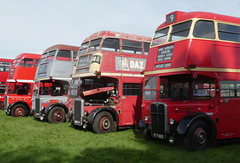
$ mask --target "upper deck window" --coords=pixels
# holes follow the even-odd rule
[[[75,61],[77,57],[77,53],[79,53],[77,51],[73,51],[73,60]]]
[[[240,26],[226,24],[220,23],[218,23],[218,31],[219,39],[222,40],[231,41],[240,42]]]
[[[17,59],[15,63],[15,67],[17,67],[19,65],[21,58],[20,58],[18,59]]]
[[[33,59],[29,58],[25,58],[23,59],[22,59],[20,63],[20,67],[33,67],[33,63],[34,63]]]
[[[151,43],[144,42],[144,51],[145,55],[148,55],[150,44]]]
[[[11,66],[11,63],[7,62],[0,62],[0,65]]]
[[[89,42],[85,42],[87,43],[83,43],[81,46],[79,54],[81,55],[86,53],[88,46]]]
[[[88,51],[88,53],[99,50],[99,48],[102,38],[98,38],[100,39],[93,40],[91,41]]]
[[[85,56],[79,57],[78,65],[77,68],[80,68],[89,67],[91,63],[92,57],[92,55],[89,55]]]
[[[47,56],[47,53],[43,53],[40,60],[40,63],[43,63],[45,60]]]
[[[187,37],[188,37],[190,29],[192,22],[192,20],[178,24],[172,26],[172,30],[170,34],[170,37],[168,41],[170,42],[175,41],[186,38]]]
[[[169,27],[167,27],[167,28],[159,30],[158,32],[157,30],[153,39],[152,46],[158,45],[162,44],[166,42],[169,29]]]
[[[13,64],[14,66],[16,62],[18,60],[14,59]]]
[[[54,51],[50,51],[47,57],[47,60],[53,60],[54,58],[54,56],[56,52],[56,50],[52,50]]]
[[[9,66],[0,66],[0,70],[1,72],[5,72],[9,71]]]
[[[108,51],[119,52],[120,50],[120,48],[119,39],[113,38],[106,38],[103,43],[102,46],[101,50],[102,49],[104,51]]]
[[[0,71],[4,72],[8,72],[9,70],[10,65],[11,67],[11,63],[5,62],[0,62]]]
[[[213,21],[200,20],[196,22],[193,33],[193,36],[198,38],[202,38],[213,39],[215,38],[215,34],[214,23]]]
[[[62,50],[58,51],[56,58],[56,60],[67,61],[71,61],[71,51],[69,50]]]
[[[39,59],[35,59],[35,67],[38,67],[39,61]]]
[[[12,78],[15,70],[14,68],[10,69],[9,75],[11,79]]]
[[[127,53],[137,54],[141,54],[143,53],[142,50],[142,44],[141,42],[131,41],[126,40],[122,40],[122,52]]]

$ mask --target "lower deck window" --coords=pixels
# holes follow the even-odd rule
[[[0,95],[4,95],[5,91],[5,86],[0,86]]]
[[[162,99],[210,99],[211,97],[215,97],[216,93],[215,79],[205,76],[199,75],[196,79],[191,76],[192,75],[178,75],[174,76],[160,77],[159,98]]]
[[[123,83],[123,95],[128,95],[137,96],[141,96],[142,94],[142,85],[137,83]]]
[[[194,82],[193,85],[193,96],[197,98],[202,97],[202,98],[215,97],[215,84],[210,82]]]
[[[236,97],[240,97],[240,81],[222,81],[220,82],[221,92],[221,97],[227,97],[225,98],[229,97],[227,98],[231,97],[233,98]]]
[[[145,80],[144,90],[143,95],[143,99],[146,100],[155,100],[156,98],[156,92],[158,79],[155,75],[154,77],[146,77]]]
[[[39,94],[40,95],[44,95],[59,96],[68,95],[69,84],[70,83],[66,81],[56,80],[54,82],[51,80],[45,80],[47,81],[42,81],[38,84]]]
[[[31,95],[31,84],[27,83],[9,83],[8,86],[8,94],[12,94],[25,95]]]

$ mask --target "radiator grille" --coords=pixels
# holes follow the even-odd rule
[[[8,108],[9,102],[8,101],[8,97],[9,96],[5,95],[4,102],[4,110],[7,110]]]
[[[37,98],[36,96],[35,101],[35,113],[38,114],[40,113],[40,98]]]
[[[156,138],[165,139],[166,137],[166,133],[168,125],[167,124],[167,106],[165,104],[161,103],[152,103],[151,106],[151,126],[152,136]]]
[[[78,98],[74,100],[74,124],[77,125],[81,126],[82,124],[83,111],[84,107],[84,100]]]

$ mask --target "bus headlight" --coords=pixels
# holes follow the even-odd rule
[[[43,105],[41,108],[41,112],[42,111],[45,109]]]
[[[146,122],[148,122],[149,118],[146,114],[145,117],[146,118],[144,118]]]
[[[170,125],[174,125],[175,124],[175,120],[174,119],[170,119],[169,121]]]

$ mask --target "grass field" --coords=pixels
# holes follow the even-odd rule
[[[6,115],[4,111],[0,109],[0,163],[17,162],[32,162],[30,163],[38,162],[42,163],[49,162],[128,162],[181,162],[205,162],[240,162],[240,157],[238,157],[240,147],[240,143],[231,143],[219,145],[217,148],[210,148],[203,151],[193,152],[189,152],[180,147],[176,144],[169,144],[159,140],[147,141],[143,138],[141,130],[135,129],[129,129],[102,135],[95,134],[90,131],[84,131],[73,129],[69,123],[56,124],[34,121],[33,117],[15,118]]]

